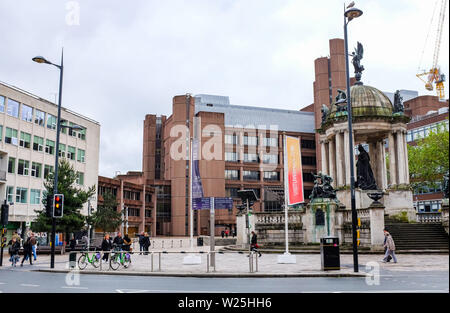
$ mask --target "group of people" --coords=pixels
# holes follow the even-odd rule
[[[37,255],[36,251],[37,241],[35,237],[34,233],[31,233],[29,237],[24,241],[23,246],[23,257],[21,263],[21,267],[25,261],[29,260],[31,266],[33,264],[33,258],[35,262],[37,259]],[[22,239],[15,231],[11,239],[8,244],[10,257],[11,266],[16,267],[16,265],[20,260],[19,252],[21,247],[21,243]]]
[[[105,251],[104,255],[102,259],[107,262],[109,258],[109,253],[106,252],[114,249],[118,251],[125,251],[132,252],[132,241],[126,233],[123,238],[121,232],[118,232],[117,236],[112,240],[109,234],[105,234],[101,246],[101,251]],[[139,236],[140,254],[144,253],[148,253],[148,250],[150,246],[150,238],[147,232],[142,232]]]
[[[233,239],[236,235],[235,229],[233,232],[233,230],[231,231],[227,228],[226,230],[222,230],[221,233],[221,237],[224,238],[226,237],[227,239],[231,234],[233,237]]]

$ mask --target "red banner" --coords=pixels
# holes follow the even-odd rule
[[[300,142],[300,138],[286,136],[285,141],[285,177],[287,177],[287,187],[288,191],[287,195],[288,201],[288,205],[292,205],[304,202],[304,192],[303,187],[302,168],[301,159]]]

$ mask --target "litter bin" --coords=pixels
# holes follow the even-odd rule
[[[76,264],[76,256],[77,256],[75,251],[71,251],[69,254],[69,267],[71,268],[75,268]]]
[[[340,270],[340,260],[339,241],[339,237],[327,236],[329,237],[324,237],[320,239],[321,261],[321,267],[323,271],[332,270]]]
[[[203,237],[198,237],[197,240],[197,246],[203,246]]]

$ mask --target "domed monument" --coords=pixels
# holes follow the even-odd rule
[[[415,211],[413,207],[412,191],[409,186],[409,174],[406,135],[409,118],[403,114],[403,106],[401,96],[396,96],[394,106],[384,93],[374,87],[364,85],[360,78],[364,68],[359,62],[362,58],[363,48],[360,42],[353,56],[353,62],[356,81],[350,92],[352,108],[353,142],[355,158],[354,162],[356,209],[367,209],[373,201],[368,196],[375,191],[385,193],[381,201],[385,208],[385,214],[392,215],[407,211],[409,220],[415,220]],[[350,181],[350,165],[349,138],[347,106],[347,94],[340,89],[330,109],[325,104],[322,110],[322,124],[319,130],[322,162],[322,172],[332,177],[338,200],[348,208],[351,208]]]

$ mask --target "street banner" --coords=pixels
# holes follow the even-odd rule
[[[287,194],[287,204],[292,205],[305,202],[304,201],[303,178],[302,177],[301,153],[300,148],[300,139],[296,137],[285,136],[285,145],[284,149],[286,162],[285,165],[285,177],[288,177],[287,184],[288,191]]]
[[[194,199],[203,197],[203,191],[199,168],[199,151],[200,153],[199,140],[197,139],[193,139],[192,144],[192,162],[193,166],[192,171],[192,198]]]

